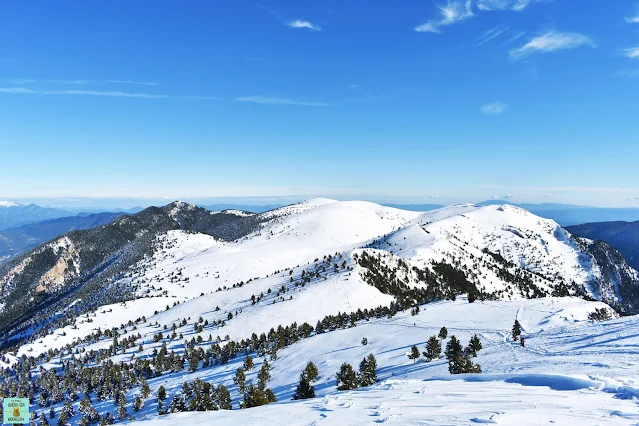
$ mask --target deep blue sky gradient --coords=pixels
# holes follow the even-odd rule
[[[519,202],[565,202],[594,205],[639,206],[639,57],[629,58],[628,49],[639,47],[639,23],[630,23],[639,12],[636,1],[532,1],[519,11],[511,10],[517,0],[499,0],[507,10],[482,10],[476,0],[469,5],[473,16],[438,28],[440,33],[414,31],[417,26],[439,18],[442,7],[466,4],[462,1],[230,1],[40,1],[2,2],[0,17],[0,198],[69,197],[140,197],[327,196],[391,201],[449,203],[508,196]],[[588,42],[552,51],[534,50],[519,58],[508,53],[547,33],[586,37]],[[482,106],[496,103],[505,105],[500,114],[483,114]],[[288,26],[296,19],[306,20],[321,30]]]

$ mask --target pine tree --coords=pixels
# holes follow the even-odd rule
[[[40,418],[40,426],[49,426],[49,424],[46,415],[43,413],[41,413]]]
[[[61,410],[60,415],[58,419],[57,425],[60,426],[68,426],[69,424],[68,419],[69,421],[69,416],[66,411],[67,410]]]
[[[300,376],[300,381],[296,389],[293,399],[296,400],[307,399],[315,397],[314,386],[311,385],[310,381],[303,371]]]
[[[420,358],[420,356],[419,349],[417,348],[418,347],[414,345],[411,347],[411,351],[408,355],[408,358],[415,361],[414,362],[415,364],[416,360]]]
[[[253,358],[248,355],[246,355],[244,362],[244,370],[247,371],[251,370],[254,366]]]
[[[258,377],[258,385],[257,385],[260,390],[265,390],[268,380],[270,380],[271,376],[270,371],[270,364],[266,361],[265,361],[257,375]]]
[[[127,414],[126,404],[126,400],[124,396],[120,399],[120,403],[118,409],[118,418],[119,420],[123,420],[127,418],[128,412]]]
[[[365,346],[368,344],[368,340],[367,337],[363,337],[361,343],[364,347]]]
[[[337,390],[350,390],[358,388],[358,379],[356,374],[352,366],[346,362],[341,365],[340,371],[336,374],[337,386]]]
[[[172,400],[170,406],[169,410],[171,413],[182,412],[187,411],[187,410],[183,397],[180,395],[175,395]]]
[[[521,334],[521,327],[519,322],[517,321],[519,320],[515,320],[515,322],[512,328],[512,336],[514,341],[518,340],[518,339]]]
[[[463,351],[460,343],[458,339],[453,335],[450,339],[446,346],[445,355],[449,363],[455,360],[456,357],[461,357]]]
[[[219,385],[216,392],[216,402],[220,410],[231,410],[232,408],[230,393],[226,387],[222,385]]]
[[[265,391],[260,390],[260,389],[252,384],[249,384],[247,389],[242,403],[240,408],[250,408],[269,404],[271,402],[275,402],[275,398],[274,395],[270,389],[266,389]]]
[[[482,345],[477,335],[475,334],[470,340],[468,347],[468,352],[474,357],[476,357],[478,352],[482,349]]]
[[[422,353],[428,362],[438,358],[441,354],[441,350],[442,350],[440,341],[438,340],[436,336],[431,336],[427,342],[426,347],[426,351]],[[441,336],[441,331],[440,334]]]
[[[311,361],[309,361],[303,372],[303,373],[307,378],[309,382],[311,382],[315,381],[318,375],[318,369],[316,365]]]
[[[157,397],[158,401],[163,401],[165,400],[167,396],[166,394],[166,390],[163,385],[161,385],[158,390],[158,395]]]
[[[241,367],[236,370],[236,372],[234,378],[234,382],[236,386],[238,386],[240,394],[244,394],[246,389],[246,379],[244,371]]]
[[[133,410],[136,412],[140,411],[143,407],[144,406],[144,402],[143,398],[139,395],[135,398],[133,406]]]
[[[49,417],[52,419],[54,419],[56,415],[55,412],[55,408],[52,406],[49,411]]]
[[[439,333],[438,337],[443,340],[446,339],[448,332],[446,327],[442,327],[439,332]]]
[[[147,399],[150,395],[151,391],[150,392],[150,388],[146,380],[142,379],[142,382],[140,394],[143,399]]]
[[[377,378],[376,369],[377,365],[376,360],[372,353],[365,357],[360,364],[359,369],[359,384],[364,387],[373,385],[377,382]]]

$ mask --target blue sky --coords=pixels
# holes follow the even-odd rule
[[[590,205],[639,206],[639,2],[550,0],[292,1],[37,1],[3,2],[0,13],[0,146],[0,198],[75,197],[193,198],[200,197],[324,196],[382,201],[449,203],[508,197],[520,202],[565,202]]]

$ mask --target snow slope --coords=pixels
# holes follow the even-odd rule
[[[19,349],[16,355],[32,356],[70,344],[98,329],[118,327],[145,315],[148,321],[123,328],[129,333],[140,333],[143,350],[110,357],[116,362],[148,357],[163,344],[152,338],[177,324],[176,333],[184,338],[164,339],[169,351],[183,353],[186,342],[201,336],[203,349],[209,347],[208,337],[237,340],[296,322],[314,324],[327,315],[386,306],[395,299],[364,281],[364,269],[353,260],[353,255],[368,252],[384,255],[386,264],[396,268],[400,260],[421,268],[442,260],[467,269],[484,291],[504,291],[504,300],[468,302],[465,298],[426,304],[415,317],[406,311],[391,318],[374,318],[352,327],[312,336],[278,351],[269,385],[281,403],[244,411],[173,415],[149,422],[153,425],[176,421],[188,424],[312,424],[325,418],[327,424],[366,424],[388,422],[399,424],[460,424],[483,423],[522,424],[638,424],[639,375],[636,368],[639,343],[639,325],[633,316],[594,324],[586,319],[588,314],[607,305],[575,298],[524,299],[495,273],[496,253],[512,264],[506,268],[533,271],[536,285],[549,290],[558,281],[586,284],[600,272],[559,225],[512,206],[453,206],[425,213],[409,212],[368,203],[317,199],[258,215],[264,220],[258,231],[230,243],[201,234],[171,231],[160,236],[157,250],[124,279],[137,288],[137,300],[103,307]],[[405,356],[413,344],[423,351],[426,340],[444,326],[465,345],[473,334],[478,334],[484,347],[476,360],[484,372],[478,376],[449,376],[446,359],[414,363]],[[178,392],[183,382],[198,378],[229,387],[235,408],[241,398],[232,376],[243,360],[239,356],[224,364],[189,372],[168,373],[148,381],[154,394],[163,384],[170,398]],[[334,376],[343,361],[355,365],[370,352],[377,358],[379,383],[375,387],[349,392],[337,392]],[[320,371],[315,384],[316,399],[300,402],[290,402],[302,368],[312,359]],[[527,343],[524,349],[508,338],[515,318],[521,323]],[[96,343],[79,344],[80,353],[108,348],[112,340],[104,339]],[[151,398],[135,417],[156,417],[158,404]],[[263,360],[255,358],[256,367],[246,377],[253,382]],[[401,277],[411,286],[419,286],[410,271]],[[59,357],[52,359],[45,368],[60,367]],[[112,410],[113,402],[103,402],[97,410]],[[197,333],[193,326],[206,321],[203,332]],[[140,392],[135,388],[126,396],[129,402]],[[369,338],[366,347],[360,343],[363,337]],[[10,354],[7,366],[17,359]]]
[[[518,424],[636,424],[639,418],[636,398],[639,394],[639,377],[636,366],[639,326],[633,317],[593,324],[586,320],[586,314],[603,304],[572,298],[549,298],[536,300],[481,302],[470,304],[463,300],[425,305],[417,316],[407,314],[360,323],[356,327],[318,335],[301,341],[281,351],[278,360],[273,362],[272,379],[269,384],[280,402],[270,406],[238,411],[172,415],[152,421],[151,425],[161,425],[177,421],[192,424],[310,424],[324,420],[329,424],[370,424],[377,423],[447,425],[481,423]],[[405,356],[413,344],[422,349],[428,337],[438,332],[441,326],[447,326],[450,335],[456,335],[464,345],[473,334],[478,333],[484,346],[476,360],[482,366],[483,374],[449,376],[445,359],[414,363]],[[377,357],[379,384],[370,388],[347,392],[336,392],[334,375],[343,361],[355,365],[370,352]],[[240,361],[187,376],[164,377],[150,383],[153,388],[163,384],[171,394],[178,392],[182,381],[199,377],[229,386],[234,398],[238,397],[232,382],[233,373]],[[315,383],[316,398],[299,402],[290,401],[300,373],[309,360],[318,365],[319,375]],[[514,318],[519,318],[525,331],[527,344],[525,348],[507,338]],[[246,378],[253,380],[261,362],[256,360],[256,368]],[[361,346],[361,337],[368,337],[368,345]],[[151,415],[155,407],[151,405],[147,412]]]

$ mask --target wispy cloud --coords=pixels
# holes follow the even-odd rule
[[[506,104],[499,102],[494,102],[496,103],[491,103],[483,105],[480,107],[480,111],[485,114],[488,114],[497,115],[501,114],[506,110],[507,106]]]
[[[495,200],[508,200],[513,198],[517,195],[515,194],[508,194],[500,196],[497,195],[491,196],[490,199]]]
[[[211,100],[218,99],[217,97],[207,96],[179,96],[160,94],[136,93],[132,92],[112,91],[80,90],[37,90],[21,87],[11,87],[7,88],[0,88],[0,93],[17,94],[42,95],[94,96],[115,97],[137,98],[160,99],[170,99]]]
[[[584,46],[596,47],[593,41],[587,36],[577,33],[566,33],[550,31],[540,36],[532,38],[530,41],[521,47],[510,50],[509,55],[512,59],[516,59],[538,52],[551,52],[561,50],[572,49]]]
[[[362,87],[358,84],[350,84],[348,87],[354,89]]]
[[[639,59],[639,46],[636,47],[623,49],[623,55],[627,57],[628,58],[635,59]]]
[[[28,79],[14,79],[10,80],[12,84],[18,85],[36,83],[37,81],[38,80]]]
[[[523,10],[532,3],[536,3],[542,1],[553,1],[551,0],[478,0],[477,7],[481,10],[485,10],[489,11],[496,10],[508,10],[521,11]]]
[[[522,31],[512,37],[507,41],[503,44],[504,46],[509,44],[524,36],[527,33],[524,31]]]
[[[469,18],[473,16],[472,5],[471,0],[461,1],[463,0],[449,0],[445,6],[438,6],[440,15],[439,19],[434,19],[415,27],[413,31],[422,32],[441,33],[440,28]]]
[[[630,24],[639,24],[639,2],[635,7],[634,13],[629,16],[625,17],[626,22]]]
[[[498,27],[494,27],[481,34],[474,42],[474,46],[480,46],[492,40],[500,35],[509,29],[509,27],[504,27],[500,28]]]
[[[132,85],[155,86],[159,86],[159,82],[124,80],[98,80],[76,79],[67,80],[53,79],[48,79],[40,80],[23,78],[21,79],[11,79],[12,84],[16,84],[20,85],[27,84],[45,83],[54,84],[79,85],[107,85],[111,84],[116,85]]]
[[[297,19],[287,23],[288,26],[292,28],[305,28],[316,31],[321,31],[321,27],[315,24],[314,24],[307,20],[303,19]]]
[[[252,96],[246,96],[244,97],[236,97],[234,100],[237,102],[244,102],[260,104],[277,105],[297,105],[302,106],[325,107],[332,107],[333,105],[329,103],[308,101],[294,99],[274,97]]]

